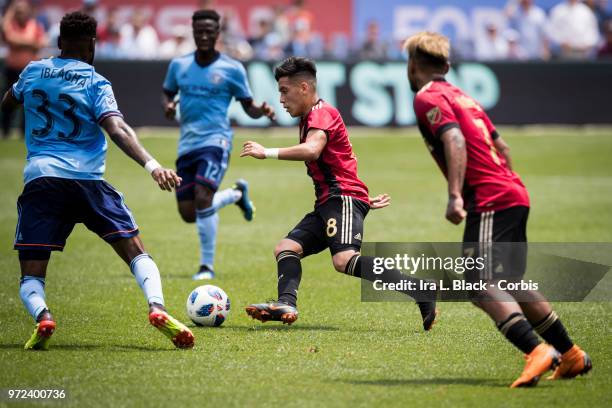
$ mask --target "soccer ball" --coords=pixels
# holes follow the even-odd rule
[[[212,285],[204,285],[196,288],[189,294],[186,305],[187,314],[196,325],[203,326],[220,326],[228,317],[230,310],[230,301],[226,293],[219,287]]]

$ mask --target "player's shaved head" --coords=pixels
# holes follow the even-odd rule
[[[96,37],[97,21],[92,17],[84,13],[77,11],[65,15],[60,22],[60,36],[62,39],[70,42],[82,40],[88,41]]]
[[[408,53],[409,59],[415,61],[420,67],[427,68],[443,73],[448,65],[450,56],[450,43],[447,37],[438,33],[430,32],[422,32],[412,36],[405,41],[404,48]]]
[[[313,87],[316,85],[316,67],[313,61],[309,59],[301,57],[293,57],[293,56],[286,59],[274,69],[275,80],[279,81],[282,77],[288,77],[290,80],[307,81],[311,83]]]
[[[192,16],[192,23],[193,35],[197,50],[197,54],[201,60],[202,59],[212,58],[215,53],[215,45],[220,34],[220,15],[214,10],[210,9],[196,10]]]
[[[215,10],[209,9],[206,9],[202,10],[196,10],[192,16],[192,22],[195,23],[196,21],[203,20],[212,20],[219,24],[220,22],[220,16]]]
[[[58,38],[58,47],[61,51],[61,57],[78,59],[93,65],[95,50],[95,44],[97,25],[97,21],[93,17],[82,12],[77,11],[65,15],[60,22],[60,34]]]

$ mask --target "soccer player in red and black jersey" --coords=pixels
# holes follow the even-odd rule
[[[314,182],[316,199],[314,211],[306,215],[287,236],[278,243],[274,251],[278,267],[278,301],[251,305],[246,308],[247,313],[254,318],[263,321],[275,320],[290,324],[297,319],[297,292],[301,277],[301,258],[330,249],[334,268],[339,272],[369,280],[375,280],[373,272],[374,258],[359,253],[363,237],[363,222],[369,210],[389,206],[389,197],[386,193],[370,199],[366,185],[357,176],[357,162],[344,123],[338,110],[318,97],[316,89],[316,68],[313,62],[304,58],[290,57],[275,68],[275,77],[278,82],[280,101],[291,116],[301,118],[299,129],[299,144],[291,147],[267,149],[253,141],[245,141],[240,157],[251,156],[258,159],[270,158],[305,162],[308,174]],[[416,299],[422,315],[424,329],[429,331],[435,319],[435,291],[407,291],[403,292]],[[414,281],[418,280],[391,269],[383,271],[386,282]]]
[[[529,210],[529,199],[527,191],[518,175],[512,170],[509,149],[480,105],[458,88],[443,79],[449,68],[449,40],[440,34],[423,32],[407,39],[405,46],[409,54],[408,77],[411,88],[415,93],[414,108],[419,128],[432,155],[448,181],[448,202],[445,217],[455,225],[466,219],[463,241],[465,256],[489,255],[489,265],[479,272],[479,277],[465,277],[490,282],[499,280],[503,272],[522,279],[526,265],[526,227]],[[508,340],[527,355],[527,363],[521,376],[513,383],[512,387],[536,385],[541,375],[555,365],[561,352],[561,364],[555,369],[552,378],[571,378],[589,371],[592,364],[587,354],[571,341],[563,325],[549,303],[539,292],[531,291],[521,294],[505,292],[487,285],[489,289],[473,294],[472,301],[489,315]],[[540,335],[548,344],[542,343],[536,333]],[[521,243],[510,245],[491,243]]]

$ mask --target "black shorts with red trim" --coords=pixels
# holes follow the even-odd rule
[[[67,239],[76,223],[82,223],[106,241],[111,243],[123,238],[128,238],[138,235],[138,228],[129,209],[124,202],[123,195],[104,180],[78,180],[53,177],[39,177],[27,183],[17,202],[18,216],[14,246],[15,250],[44,250],[48,251],[63,250]]]
[[[483,257],[486,261],[483,268],[474,270],[466,274],[466,279],[470,281],[479,280],[495,281],[500,279],[519,280],[524,276],[526,270],[527,252],[527,237],[526,233],[529,208],[521,205],[497,211],[477,212],[468,212],[463,239],[463,251],[465,256],[472,257]]]
[[[321,252],[328,247],[333,254],[351,249],[359,251],[363,238],[363,222],[370,208],[367,203],[349,196],[336,196],[330,198],[322,204],[316,207],[314,211],[305,216],[286,237],[300,244],[303,250],[303,257]]]

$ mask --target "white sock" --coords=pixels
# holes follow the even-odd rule
[[[196,223],[200,239],[200,265],[207,265],[213,269],[216,247],[216,240],[219,218],[214,207],[209,207],[208,209],[196,210]]]
[[[217,211],[222,208],[228,205],[233,204],[240,200],[242,197],[242,191],[233,188],[229,188],[222,191],[216,192],[213,198],[212,207]]]
[[[149,254],[144,253],[137,256],[131,261],[130,268],[137,282],[144,294],[148,304],[155,303],[159,304],[163,306],[164,302],[161,280],[158,268]]]
[[[48,309],[45,300],[45,293],[44,289],[45,283],[45,279],[43,278],[31,276],[25,276],[21,278],[20,285],[20,296],[24,305],[32,317],[36,320],[38,316],[43,310]]]

